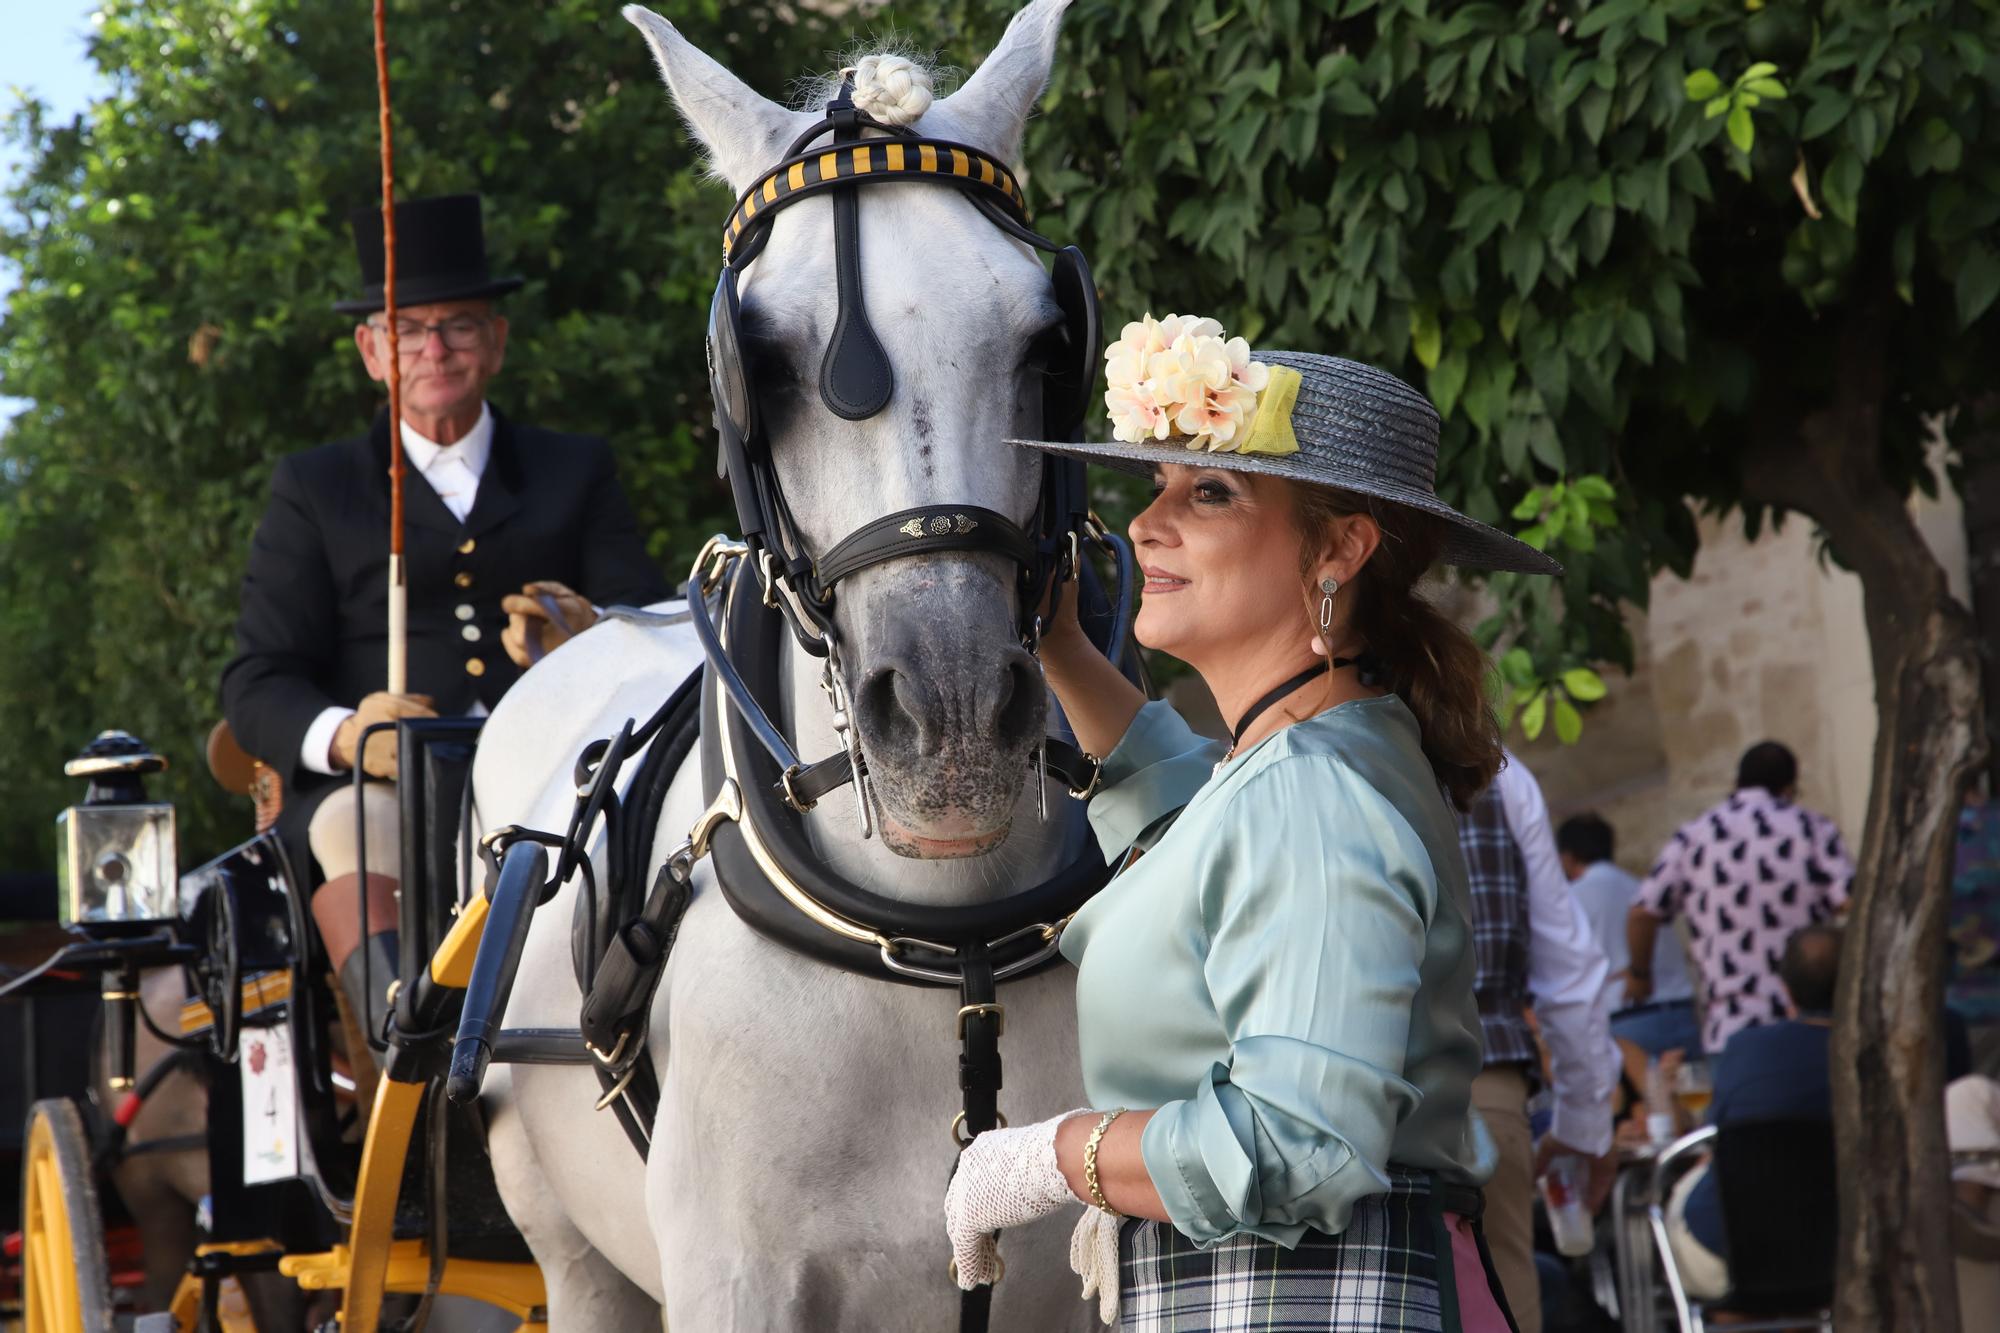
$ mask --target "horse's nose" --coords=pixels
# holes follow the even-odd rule
[[[858,720],[865,734],[889,746],[927,756],[938,755],[955,737],[959,744],[1017,746],[1040,732],[1045,705],[1041,674],[1032,654],[1011,643],[996,651],[986,649],[955,660],[913,646],[880,655],[865,673],[857,701]]]

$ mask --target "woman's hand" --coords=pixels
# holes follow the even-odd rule
[[[1074,573],[1067,579],[1051,578],[1037,611],[1042,627],[1042,640],[1045,644],[1053,640],[1061,648],[1070,649],[1079,644],[1091,646],[1081,629],[1079,615],[1080,589],[1078,576]]]
[[[1085,1107],[1033,1125],[985,1131],[961,1152],[945,1200],[946,1231],[953,1250],[955,1279],[962,1291],[995,1281],[999,1270],[994,1231],[1038,1219],[1077,1201],[1056,1159],[1055,1142],[1057,1128],[1070,1117],[1090,1114]]]
[[[1117,670],[1082,630],[1078,616],[1079,586],[1074,578],[1063,582],[1052,581],[1039,610],[1043,630],[1037,652],[1047,684],[1055,694],[1080,746],[1089,754],[1102,758],[1113,750],[1144,702],[1144,695]]]

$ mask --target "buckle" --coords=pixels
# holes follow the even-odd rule
[[[950,1133],[953,1142],[961,1151],[972,1143],[976,1136],[960,1137],[960,1131],[967,1119],[967,1113],[962,1110],[955,1115],[951,1124]],[[1009,1122],[1004,1113],[996,1111],[997,1128],[1009,1128]]]
[[[708,539],[700,549],[692,565],[690,581],[696,583],[699,592],[704,595],[712,592],[721,581],[734,561],[750,555],[750,548],[747,543],[731,539],[721,534],[715,534]]]
[[[965,1041],[966,1025],[969,1018],[984,1015],[993,1016],[997,1022],[996,1037],[1005,1035],[1005,1005],[996,1002],[967,1005],[959,1008],[956,1020],[956,1036],[961,1041]]]
[[[803,764],[795,762],[781,773],[781,785],[787,805],[799,813],[811,812],[817,805],[817,800],[808,801],[801,798],[794,787],[794,778],[803,771]]]
[[[1094,796],[1101,786],[1103,761],[1097,757],[1086,752],[1081,752],[1083,758],[1091,764],[1091,776],[1089,782],[1080,789],[1071,787],[1068,794],[1073,798],[1087,802]]]

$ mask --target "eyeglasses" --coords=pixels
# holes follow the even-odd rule
[[[490,320],[487,316],[459,315],[428,324],[412,320],[397,319],[396,331],[402,355],[416,355],[421,349],[431,332],[437,332],[446,347],[452,350],[475,350],[483,345]],[[382,335],[387,333],[387,324],[370,320],[369,327]]]

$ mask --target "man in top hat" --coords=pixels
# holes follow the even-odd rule
[[[369,432],[283,458],[273,472],[269,505],[257,529],[243,585],[236,654],[221,678],[225,714],[241,746],[280,772],[286,796],[278,829],[298,851],[301,835],[326,879],[311,904],[322,939],[357,1019],[380,1032],[387,979],[396,976],[396,896],[400,851],[394,734],[377,736],[358,754],[365,728],[401,717],[485,714],[538,655],[595,621],[599,604],[650,604],[668,595],[617,480],[606,441],[515,423],[489,405],[485,392],[503,363],[509,324],[493,303],[523,280],[489,274],[477,194],[409,200],[396,206],[398,311],[402,396],[399,442],[404,452],[408,694],[386,693],[391,431],[385,410]],[[353,338],[370,378],[386,383],[391,356],[383,309],[383,246],[378,210],[360,210],[352,220],[365,285],[363,295],[334,308],[360,317]],[[373,779],[363,790],[366,866],[361,866],[352,771],[358,762]],[[361,939],[359,905],[366,893],[370,936]]]

